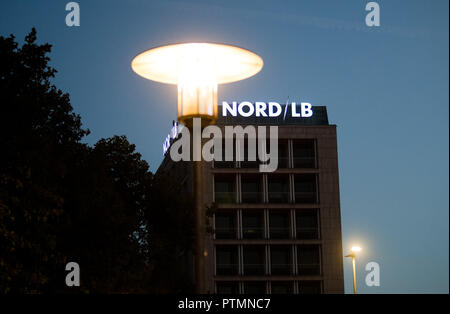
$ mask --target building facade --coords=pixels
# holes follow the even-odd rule
[[[205,206],[215,205],[213,214],[209,219],[214,232],[207,233],[206,240],[207,261],[206,265],[207,289],[210,293],[256,294],[293,294],[344,293],[343,266],[336,125],[329,125],[326,107],[313,107],[314,114],[310,118],[286,117],[258,117],[220,116],[216,124],[223,129],[227,125],[278,125],[278,170],[266,174],[259,171],[259,161],[224,161],[202,162],[203,188],[203,199]],[[192,189],[192,162],[172,162],[168,153],[159,170],[163,169],[178,177],[188,190]]]

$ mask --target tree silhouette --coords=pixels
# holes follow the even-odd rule
[[[187,269],[180,266],[180,257],[186,256],[192,242],[192,203],[189,196],[184,196],[177,182],[162,173],[156,177],[149,171],[149,167],[123,135],[101,140],[92,147],[80,142],[90,131],[83,129],[80,116],[74,113],[68,96],[50,82],[57,71],[48,65],[51,44],[36,45],[36,31],[34,27],[20,48],[13,36],[0,38],[0,264],[0,293],[7,293],[153,293],[190,291]],[[65,287],[65,264],[76,261],[81,267],[81,287]]]

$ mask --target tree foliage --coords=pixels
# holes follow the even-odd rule
[[[50,82],[57,71],[49,66],[50,44],[36,44],[36,32],[33,28],[20,48],[13,35],[0,38],[0,289],[0,293],[118,293],[175,292],[189,289],[185,270],[179,267],[180,256],[185,256],[192,242],[190,198],[184,197],[176,181],[165,175],[154,176],[149,170],[149,166],[124,136],[116,136],[98,141],[92,148],[81,141],[90,131],[83,129],[80,116],[74,113],[68,96]],[[65,263],[78,262],[81,269],[81,286],[76,288],[65,287]]]

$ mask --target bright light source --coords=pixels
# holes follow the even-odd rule
[[[230,45],[206,43],[184,43],[157,47],[144,52],[135,57],[132,62],[132,68],[136,73],[145,78],[159,82],[178,85],[178,120],[183,123],[194,117],[201,117],[210,122],[217,120],[217,88],[218,84],[230,83],[251,77],[260,71],[263,66],[263,61],[259,56],[248,50]]]
[[[361,247],[357,246],[353,246],[351,249],[351,251],[355,253],[356,252],[360,252],[361,251]]]

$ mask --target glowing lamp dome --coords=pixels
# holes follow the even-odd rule
[[[154,48],[141,53],[132,60],[132,69],[139,75],[147,79],[168,84],[178,84],[178,120],[185,124],[195,117],[201,117],[209,123],[214,122],[217,118],[217,88],[218,84],[230,83],[248,78],[259,72],[263,66],[263,59],[256,54],[245,49],[230,45],[210,43],[185,43],[162,46]]]

